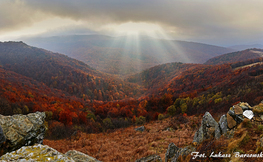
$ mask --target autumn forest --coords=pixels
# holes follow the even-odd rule
[[[180,62],[168,63],[154,66],[139,73],[130,75],[123,79],[109,74],[98,71],[82,62],[59,53],[55,53],[42,49],[30,46],[22,42],[5,42],[0,44],[0,78],[1,82],[0,86],[0,113],[4,115],[23,114],[27,114],[31,112],[41,111],[46,112],[48,129],[47,138],[54,139],[64,138],[71,135],[74,131],[80,131],[88,133],[95,133],[108,131],[133,125],[140,125],[150,121],[157,120],[181,114],[185,116],[194,115],[198,115],[208,111],[212,113],[221,113],[227,111],[230,106],[240,101],[244,101],[253,105],[259,103],[263,98],[263,71],[262,58],[254,56],[255,52],[249,52],[253,54],[252,59],[245,59],[237,62],[233,55],[241,57],[240,53],[247,57],[242,53],[247,53],[252,50],[248,50],[227,55],[222,55],[205,64],[182,63]],[[224,62],[227,56],[229,61]],[[252,51],[258,51],[257,48]]]

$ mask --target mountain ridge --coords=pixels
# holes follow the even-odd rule
[[[216,65],[220,64],[229,63],[240,62],[248,60],[253,59],[259,58],[263,56],[263,51],[262,49],[252,48],[250,49],[248,49],[241,51],[234,52],[221,55],[210,59],[205,62],[204,64],[211,65]]]
[[[56,37],[23,39],[25,42],[32,45],[65,54],[73,58],[80,60],[94,68],[105,73],[116,74],[120,76],[125,76],[136,73],[159,64],[173,62],[196,63],[204,63],[207,59],[226,53],[231,52],[234,50],[222,47],[193,42],[160,39],[142,36],[130,36],[114,37],[99,35],[70,35],[72,36]]]

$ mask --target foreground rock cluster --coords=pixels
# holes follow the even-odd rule
[[[175,145],[174,143],[170,143],[168,147],[167,151],[165,155],[165,162],[177,162],[180,155],[181,156],[186,156],[190,154],[196,150],[195,146],[207,139],[213,138],[218,139],[223,135],[229,138],[233,136],[235,128],[243,121],[245,117],[250,118],[249,116],[244,116],[244,112],[247,111],[251,111],[252,113],[252,107],[247,103],[241,102],[236,105],[230,108],[227,114],[221,116],[221,117],[218,123],[216,121],[209,112],[205,113],[202,119],[200,128],[196,132],[193,140],[193,144],[184,148],[180,148]],[[158,155],[153,155],[146,157],[136,160],[136,162],[160,162],[162,161],[159,157]]]
[[[4,162],[7,161],[17,161],[22,160],[30,162],[41,162],[45,161],[60,162],[76,162],[74,161],[81,162],[100,162],[94,158],[80,152],[73,150],[68,151],[65,155],[52,148],[48,146],[39,144],[37,144],[33,146],[25,146],[15,151],[6,154],[1,157],[0,160]]]
[[[198,144],[207,139],[214,137],[217,139],[219,139],[221,135],[227,135],[225,136],[230,137],[232,136],[234,132],[234,128],[243,121],[245,116],[242,114],[246,111],[252,111],[252,107],[247,103],[241,102],[240,103],[230,108],[226,115],[222,115],[218,123],[214,119],[209,112],[206,112],[202,120],[201,125],[199,129],[195,134],[193,141],[193,142]]]
[[[83,153],[73,150],[68,151],[65,155],[48,146],[42,145],[46,129],[45,124],[45,118],[46,116],[44,112],[37,112],[35,113],[31,113],[27,115],[20,115],[6,116],[0,115],[0,146],[1,154],[7,153],[0,157],[0,161],[27,161],[31,162],[40,161],[38,162],[47,161],[55,161],[76,162],[74,161],[81,162],[99,162],[98,160]]]
[[[2,154],[7,153],[0,157],[1,161],[57,161],[75,162],[99,162],[98,160],[83,153],[73,150],[68,151],[65,155],[48,146],[42,145],[43,140],[46,129],[45,124],[45,113],[41,112],[37,112],[26,115],[0,116],[0,150]],[[253,116],[252,108],[247,103],[241,102],[240,103],[230,108],[227,114],[221,116],[221,117],[218,123],[209,112],[205,113],[202,119],[200,127],[195,134],[192,145],[181,148],[177,147],[173,142],[169,144],[165,157],[165,162],[176,162],[180,156],[187,156],[196,150],[195,146],[196,146],[206,139],[212,138],[219,139],[223,135],[229,138],[231,138],[237,125],[243,121],[245,117],[251,119]],[[163,162],[159,155],[154,154],[140,159],[137,159],[136,162]],[[144,131],[145,127],[140,127],[134,130],[137,131]]]

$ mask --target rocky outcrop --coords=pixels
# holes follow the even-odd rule
[[[64,155],[66,155],[70,157],[76,162],[100,162],[100,161],[90,156],[78,151],[75,150],[71,150],[69,151]]]
[[[168,147],[167,151],[165,155],[165,162],[172,161],[170,160],[174,157],[178,157],[179,156],[179,152],[180,148],[177,147],[174,143],[170,143]]]
[[[215,120],[208,111],[207,111],[203,117],[200,128],[199,129],[195,134],[193,142],[201,143],[203,140],[211,138],[213,135],[216,139],[220,138],[221,134],[221,132],[218,124]]]
[[[44,126],[45,114],[44,112],[37,112],[35,113],[31,113],[27,115],[20,115],[6,116],[0,115],[0,126],[2,127],[5,138],[4,143],[1,147],[1,151],[4,153],[6,152],[10,152],[19,148],[23,146],[32,145],[36,143],[42,143],[46,129],[45,124]]]
[[[239,104],[232,106],[226,115],[222,115],[218,123],[215,120],[209,112],[205,113],[202,119],[200,128],[198,130],[195,134],[193,142],[193,145],[188,146],[184,147],[186,148],[181,148],[177,147],[174,143],[170,143],[168,147],[167,151],[165,155],[165,162],[177,162],[179,157],[182,156],[186,156],[190,154],[191,152],[195,152],[196,150],[195,146],[194,145],[199,144],[203,141],[212,137],[216,138],[214,139],[219,139],[221,135],[225,135],[228,139],[229,138],[233,137],[235,130],[234,128],[243,121],[245,116],[244,113],[246,111],[252,111],[252,107],[247,103],[241,102]],[[256,150],[260,151],[263,150],[263,136],[258,143],[258,149]],[[138,160],[144,160],[148,158],[149,157],[145,157]],[[153,157],[158,156],[156,155],[152,155]]]
[[[39,144],[35,144],[34,146],[24,146],[17,150],[6,154],[0,157],[0,160],[4,162],[5,161],[19,161],[38,162],[48,161],[57,162],[100,162],[100,161],[83,153],[73,150],[68,151],[65,155],[52,148],[48,146]]]
[[[185,148],[181,148],[177,147],[174,143],[170,143],[168,147],[167,151],[165,155],[165,162],[176,162],[178,160],[179,156],[186,156],[190,154],[190,153],[195,151],[196,150],[195,147],[191,146],[186,146]]]
[[[139,131],[143,132],[145,129],[145,127],[144,126],[140,126],[140,127],[134,129],[135,131]]]
[[[17,150],[6,154],[1,157],[0,160],[3,161],[20,161],[39,162],[47,161],[58,162],[74,162],[74,161],[71,157],[64,155],[56,150],[48,146],[39,144],[37,144],[33,146],[24,146]]]
[[[134,162],[162,162],[162,160],[159,155],[153,154],[155,155],[149,155],[151,156],[144,157],[140,159],[138,159]]]
[[[226,115],[222,115],[220,118],[219,123],[218,123],[222,134],[226,134],[227,132],[227,124],[228,124]]]
[[[245,116],[243,115],[245,111],[251,111],[253,113],[251,110],[252,110],[252,108],[249,104],[244,102],[241,102],[236,105],[233,105],[233,107],[231,107],[227,114],[227,125],[229,129],[232,129],[242,122],[243,122]]]
[[[233,129],[244,120],[244,115],[243,115],[245,111],[251,111],[251,107],[248,103],[242,102],[241,102],[236,105],[230,108],[226,115],[222,115],[219,121],[219,123],[216,122],[209,112],[206,112],[202,120],[201,125],[199,129],[195,134],[193,142],[197,143],[198,144],[207,139],[214,137],[217,139],[219,139],[221,135],[226,135],[227,137],[231,137],[233,133]]]

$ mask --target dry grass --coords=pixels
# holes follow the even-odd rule
[[[52,147],[63,153],[73,149],[80,151],[98,159],[105,162],[110,161],[118,162],[133,161],[140,158],[153,154],[159,154],[164,161],[166,151],[168,147],[169,143],[173,142],[179,147],[183,147],[190,144],[192,142],[195,131],[187,124],[180,124],[180,128],[176,130],[170,131],[166,130],[169,126],[171,118],[160,121],[155,121],[144,125],[147,131],[141,132],[136,132],[133,127],[122,129],[115,130],[114,132],[108,133],[91,134],[79,133],[78,139],[66,140],[67,139],[54,141],[50,140],[44,140],[44,144]],[[190,122],[194,117],[188,117]]]

